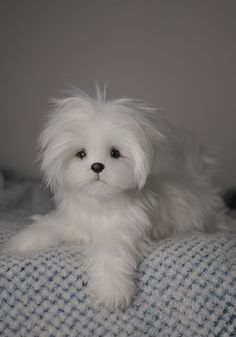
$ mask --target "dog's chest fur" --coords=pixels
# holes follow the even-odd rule
[[[136,198],[132,193],[132,198],[128,193],[125,195],[117,195],[104,199],[99,199],[82,195],[75,196],[63,204],[63,213],[66,218],[65,221],[68,227],[75,235],[78,230],[84,237],[84,241],[88,241],[93,240],[94,237],[101,237],[114,235],[114,236],[122,232],[126,233],[136,232],[140,227],[140,235],[144,235],[144,232],[150,228],[150,223],[147,210],[147,207],[137,194]]]

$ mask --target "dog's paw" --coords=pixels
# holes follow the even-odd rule
[[[29,256],[34,254],[39,251],[43,250],[49,246],[49,238],[38,230],[34,228],[29,228],[19,233],[10,239],[5,245],[4,249],[7,253],[17,255],[25,256]]]
[[[124,309],[129,305],[134,295],[136,289],[134,280],[131,278],[117,277],[109,273],[102,275],[96,275],[95,279],[91,279],[89,288],[90,292],[90,295],[93,299],[97,305],[105,306],[108,309],[113,309],[117,308]]]

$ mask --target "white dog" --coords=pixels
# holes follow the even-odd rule
[[[56,209],[46,216],[34,216],[34,223],[16,236],[9,243],[10,250],[22,254],[29,254],[65,242],[85,243],[90,292],[97,302],[109,307],[127,306],[135,292],[134,276],[138,258],[150,238],[158,239],[175,234],[193,231],[210,231],[224,226],[226,220],[223,204],[217,190],[210,181],[212,161],[193,137],[184,131],[164,123],[153,108],[140,101],[129,99],[106,100],[105,94],[98,89],[96,98],[92,98],[79,91],[67,98],[54,101],[55,108],[40,138],[42,153],[42,166],[47,184],[51,187],[55,195]]]

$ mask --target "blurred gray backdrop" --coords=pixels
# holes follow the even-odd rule
[[[59,97],[62,90],[74,85],[92,91],[95,80],[102,82],[109,82],[109,96],[121,97],[125,96],[138,97],[155,104],[174,122],[178,121],[190,127],[199,137],[202,142],[218,153],[221,163],[221,179],[224,186],[236,185],[236,91],[236,0],[196,0],[177,1],[159,0],[63,0],[43,0],[39,1],[25,0],[1,0],[0,5],[1,60],[0,139],[0,166],[10,168],[25,176],[39,176],[39,165],[33,161],[37,156],[36,140],[48,112],[48,97]]]

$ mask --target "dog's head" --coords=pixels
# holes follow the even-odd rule
[[[158,142],[164,137],[155,127],[152,119],[156,116],[154,110],[140,101],[128,99],[107,100],[104,93],[97,89],[97,98],[92,98],[80,92],[63,99],[54,100],[55,107],[46,126],[41,135],[40,140],[42,151],[42,168],[45,174],[46,181],[57,194],[66,189],[72,189],[81,193],[87,193],[99,197],[109,196],[110,194],[132,189],[142,189],[152,168],[154,152],[153,144]]]

